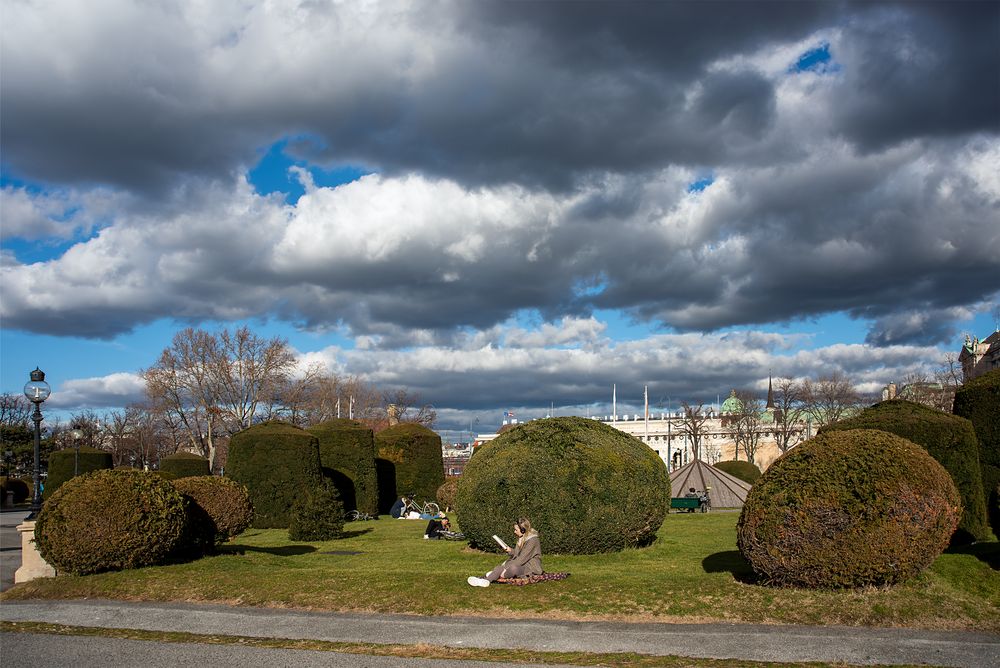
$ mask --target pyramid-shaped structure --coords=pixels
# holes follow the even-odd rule
[[[710,486],[710,500],[713,508],[742,508],[750,489],[750,485],[746,482],[710,465],[697,459],[670,473],[671,490],[673,498],[684,497],[692,487],[699,494]]]

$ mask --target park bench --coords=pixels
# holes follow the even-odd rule
[[[678,498],[671,498],[671,509],[689,510],[690,511],[697,510],[700,506],[700,501],[698,497],[694,497]]]

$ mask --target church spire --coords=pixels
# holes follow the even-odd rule
[[[771,376],[769,372],[769,381],[767,397],[766,410],[771,411],[775,410],[775,406],[774,401]]]

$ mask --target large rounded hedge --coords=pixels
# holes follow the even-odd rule
[[[968,419],[972,424],[978,440],[979,456],[984,492],[989,510],[990,523],[995,534],[1000,538],[1000,515],[996,512],[1000,505],[997,490],[1000,485],[1000,370],[994,370],[979,376],[969,381],[956,392],[953,409],[955,415]]]
[[[763,581],[775,585],[827,588],[889,585],[902,582],[921,572],[945,549],[961,515],[961,500],[949,473],[920,446],[887,432],[875,430],[827,431],[796,447],[773,463],[748,493],[737,527],[737,547]]]
[[[255,511],[253,527],[258,528],[287,528],[292,507],[298,497],[306,491],[314,488],[323,481],[317,438],[305,430],[280,421],[272,421],[259,424],[235,434],[230,441],[226,475],[246,487]]]
[[[712,466],[752,485],[761,477],[761,470],[755,465],[746,461],[733,460],[718,462]]]
[[[188,523],[185,538],[187,552],[208,552],[214,549],[215,544],[227,541],[246,530],[252,523],[254,516],[253,507],[246,488],[233,480],[216,476],[188,476],[171,482],[188,501]]]
[[[976,435],[972,425],[968,420],[919,404],[902,400],[890,400],[871,406],[855,416],[821,428],[820,433],[854,429],[879,429],[907,439],[921,446],[950,473],[961,496],[964,511],[956,533],[952,540],[953,544],[964,544],[990,538],[983,490]]]
[[[582,554],[609,552],[652,542],[670,507],[670,483],[666,467],[653,451],[636,438],[597,421],[576,417],[561,417],[528,422],[515,427],[479,449],[466,466],[458,485],[457,511],[463,532],[474,547],[491,551],[499,551],[491,535],[496,534],[510,544],[514,540],[512,525],[521,516],[527,516],[539,531],[544,552]]]
[[[378,457],[394,465],[396,489],[398,494],[411,494],[420,501],[432,501],[435,497],[436,491],[444,481],[444,470],[440,436],[431,430],[421,425],[413,423],[400,423],[376,434],[376,444]]]
[[[459,477],[450,477],[437,489],[435,497],[437,502],[441,510],[454,510],[456,507],[456,502]]]
[[[148,472],[129,470],[101,470],[78,476],[66,482],[44,505],[37,519],[35,530],[35,541],[41,556],[58,571],[81,574],[140,567],[161,563],[176,547],[182,538],[186,522],[184,497],[173,485]]]
[[[373,431],[363,423],[348,419],[333,419],[307,429],[319,440],[320,457],[324,476],[336,486],[345,511],[358,510],[374,515],[378,513],[378,488],[375,463],[375,441]]]
[[[44,482],[43,498],[47,500],[57,491],[62,484],[74,477],[76,471],[81,475],[88,472],[113,468],[113,458],[111,453],[87,446],[80,446],[78,454],[76,448],[68,448],[52,452],[49,456],[48,465],[48,475]]]
[[[171,455],[161,458],[159,464],[159,469],[164,472],[172,474],[178,479],[193,476],[211,476],[208,459],[197,454],[186,452],[178,452]]]

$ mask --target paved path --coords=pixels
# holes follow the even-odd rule
[[[0,591],[4,591],[14,585],[14,574],[21,564],[21,542],[20,534],[16,530],[16,526],[21,523],[30,511],[26,509],[11,510],[5,509],[0,513]]]
[[[975,668],[1000,665],[1000,636],[982,633],[830,627],[780,626],[732,624],[633,624],[617,623],[349,614],[186,604],[134,603],[110,601],[13,601],[0,604],[0,620],[33,621],[85,626],[332,641],[411,644],[426,643],[457,647],[518,648],[545,651],[620,652],[726,659],[731,658],[783,662],[825,661],[866,665],[889,664],[921,664]]]

